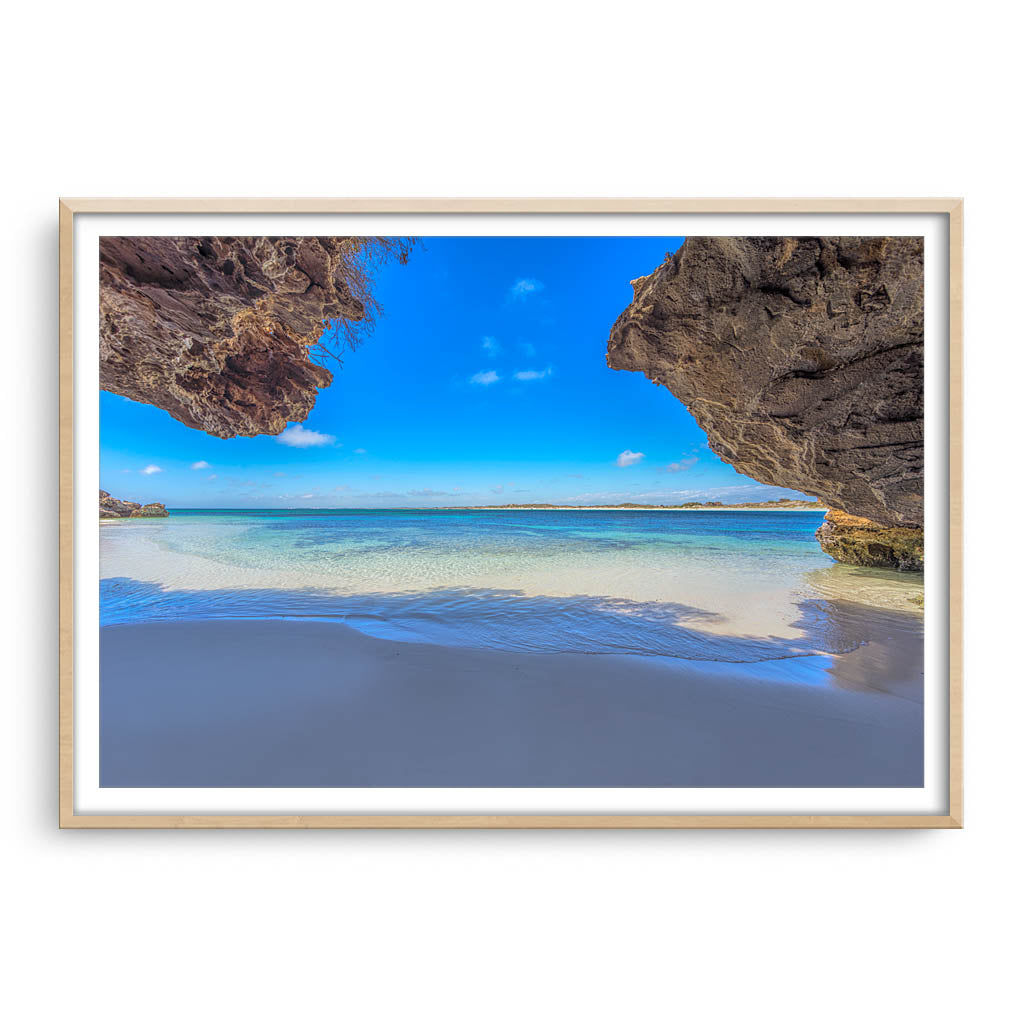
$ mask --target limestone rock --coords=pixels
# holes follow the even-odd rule
[[[99,518],[128,518],[165,517],[169,515],[164,503],[153,503],[142,505],[140,503],[112,498],[107,491],[99,490]]]
[[[132,518],[151,517],[167,517],[169,514],[164,504],[157,502],[147,504],[138,509],[133,510],[131,514]]]
[[[220,437],[280,433],[289,422],[304,421],[316,401],[318,390],[332,382],[332,372],[310,358],[310,349],[319,343],[330,321],[345,325],[372,316],[374,304],[368,290],[368,262],[393,253],[404,261],[409,248],[404,240],[315,237],[101,237],[100,242],[100,388],[162,408],[186,425]]]
[[[838,561],[851,565],[909,570],[922,570],[924,561],[923,530],[917,528],[883,527],[866,519],[831,509],[815,535],[823,550]]]
[[[914,237],[692,237],[649,276],[634,281],[634,300],[612,327],[606,358],[612,368],[640,371],[684,402],[708,437],[711,450],[739,471],[764,483],[788,487],[821,499],[827,506],[889,526],[920,527],[923,523],[923,239]]]
[[[133,511],[142,507],[139,503],[122,501],[111,497],[108,491],[99,490],[99,513],[101,518],[125,518],[130,516]]]

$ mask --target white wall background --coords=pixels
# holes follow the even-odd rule
[[[1005,1019],[1015,1000],[1009,975],[1019,969],[1022,703],[1017,502],[1020,496],[1021,276],[1019,10],[1003,3],[699,4],[516,3],[216,4],[20,5],[7,14],[3,75],[6,215],[3,224],[4,620],[0,771],[4,828],[3,1001],[17,1021],[271,1021],[346,1017],[354,1021],[903,1020]],[[965,195],[967,199],[967,784],[967,830],[953,833],[454,834],[59,833],[56,828],[56,200],[58,195]]]

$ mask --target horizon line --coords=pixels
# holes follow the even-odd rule
[[[578,509],[639,507],[650,508],[679,508],[701,506],[728,508],[738,508],[759,505],[780,505],[795,504],[828,507],[818,499],[787,498],[728,502],[712,499],[704,501],[665,503],[634,501],[590,503],[526,502],[519,503],[444,505],[323,505],[319,506],[303,505],[288,506],[236,505],[207,506],[193,505],[163,505],[170,511],[345,511],[390,510],[426,511],[447,510],[507,510],[537,508],[574,508]]]

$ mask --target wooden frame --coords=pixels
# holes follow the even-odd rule
[[[60,362],[60,535],[59,822],[61,828],[179,828],[432,829],[436,828],[549,829],[627,828],[660,829],[870,828],[875,829],[963,828],[962,651],[963,201],[957,198],[781,198],[771,199],[431,198],[276,199],[208,198],[72,198],[60,200]],[[74,457],[73,402],[73,216],[88,213],[296,213],[319,214],[370,213],[713,213],[831,214],[836,213],[942,214],[949,218],[949,634],[948,813],[944,815],[652,815],[640,814],[618,815],[133,815],[75,814],[73,799],[73,488]]]

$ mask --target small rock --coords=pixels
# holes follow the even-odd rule
[[[923,530],[916,528],[888,527],[836,510],[829,510],[822,525],[815,535],[824,552],[842,563],[858,566],[896,569],[902,571],[922,571],[924,563],[924,547]]]

